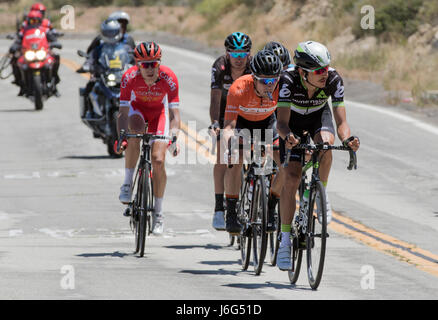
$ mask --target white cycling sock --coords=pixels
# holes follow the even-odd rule
[[[155,206],[154,207],[154,211],[157,213],[162,213],[162,206],[163,198],[160,198],[154,197]]]
[[[124,184],[128,184],[131,185],[132,183],[134,172],[135,172],[135,168],[125,168],[125,177]]]
[[[280,246],[289,246],[291,245],[290,236],[290,232],[281,232],[281,241]]]

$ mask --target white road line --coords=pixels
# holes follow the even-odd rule
[[[396,111],[385,109],[385,107],[379,107],[367,104],[351,101],[346,100],[346,104],[353,105],[356,109],[356,107],[368,110],[386,115],[397,119],[404,122],[409,123],[421,129],[433,134],[438,135],[438,127],[434,126],[413,118],[409,116],[398,113]]]

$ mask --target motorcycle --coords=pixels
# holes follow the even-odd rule
[[[123,43],[104,43],[101,49],[101,52],[93,71],[96,82],[88,95],[85,88],[79,88],[80,100],[80,117],[83,123],[93,131],[94,138],[100,138],[107,147],[107,151],[111,157],[118,158],[123,156],[114,152],[114,144],[118,137],[117,126],[117,117],[119,109],[120,100],[120,85],[124,72],[132,66],[133,62],[133,57],[129,49]],[[87,59],[89,55],[78,49],[78,55]]]
[[[62,49],[62,44],[55,42],[49,44],[45,32],[37,28],[30,28],[24,32],[22,40],[21,55],[17,61],[17,65],[21,73],[21,76],[25,90],[25,95],[33,100],[36,110],[43,110],[43,101],[56,94],[56,86],[54,74],[54,68],[55,58],[51,50],[55,48]]]

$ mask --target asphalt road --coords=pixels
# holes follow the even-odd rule
[[[133,254],[134,238],[117,197],[123,180],[124,159],[110,159],[102,142],[93,138],[90,130],[80,122],[78,110],[78,88],[85,85],[86,79],[72,70],[72,65],[83,62],[74,51],[86,48],[90,40],[64,40],[61,56],[71,63],[60,66],[60,97],[48,99],[41,112],[34,111],[32,103],[24,97],[17,97],[18,89],[7,80],[0,82],[0,137],[0,299],[172,299],[242,300],[351,299],[435,299],[438,288],[438,241],[438,175],[434,169],[438,166],[438,128],[415,119],[400,110],[353,103],[346,87],[348,122],[362,142],[358,155],[359,169],[353,172],[346,170],[348,158],[346,153],[336,154],[328,186],[331,203],[336,215],[329,229],[330,235],[323,279],[318,291],[311,291],[304,271],[295,287],[290,285],[287,274],[266,263],[260,276],[255,276],[251,266],[247,271],[241,271],[239,250],[228,246],[228,234],[213,230],[211,223],[214,200],[211,164],[181,163],[194,158],[193,144],[182,144],[184,151],[177,163],[167,163],[168,183],[164,202],[165,231],[162,237],[149,236],[144,259]],[[210,67],[215,57],[163,45],[164,52],[163,63],[171,67],[179,78],[182,120],[196,125],[198,131],[208,126]],[[0,51],[5,52],[11,42],[0,40]]]

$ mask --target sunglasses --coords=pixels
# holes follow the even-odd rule
[[[326,67],[322,67],[315,69],[311,70],[307,70],[305,71],[311,72],[317,75],[320,75],[328,71],[329,67],[330,66],[324,66]]]
[[[271,78],[261,78],[254,75],[254,78],[265,85],[274,84],[279,80],[279,77]]]
[[[138,65],[142,68],[146,68],[144,69],[151,68],[155,68],[159,66],[160,62],[161,61],[145,61],[143,62],[138,62]]]
[[[248,52],[228,52],[232,58],[244,58],[248,56],[249,56],[250,53]]]

